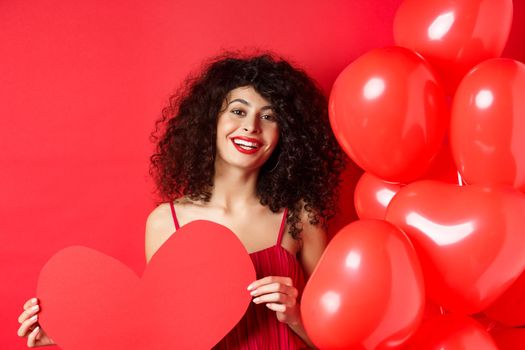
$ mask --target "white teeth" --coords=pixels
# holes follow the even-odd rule
[[[239,139],[235,139],[233,140],[235,144],[250,147],[257,148],[258,146],[258,144],[253,142],[249,142],[244,140]]]

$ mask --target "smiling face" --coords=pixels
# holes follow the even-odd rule
[[[264,98],[251,86],[245,86],[231,90],[224,101],[218,117],[216,146],[217,152],[216,165],[226,163],[232,166],[248,169],[259,169],[268,159],[279,142],[279,128],[276,116],[269,101]]]

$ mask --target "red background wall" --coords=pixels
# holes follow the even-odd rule
[[[392,22],[395,11],[401,0],[267,1],[227,0],[221,2],[160,0],[148,1],[126,0],[73,2],[56,0],[2,0],[0,4],[0,210],[0,349],[23,349],[25,342],[16,337],[17,317],[25,300],[34,295],[39,270],[51,255],[64,247],[77,244],[91,247],[120,259],[140,274],[144,266],[143,236],[145,219],[153,207],[152,184],[148,176],[148,158],[152,150],[148,137],[164,103],[188,72],[199,67],[201,60],[224,49],[260,48],[273,50],[307,70],[327,92],[339,72],[357,56],[373,48],[392,44]],[[525,0],[516,0],[515,5],[515,21],[505,56],[525,61]],[[335,227],[349,221],[353,214],[351,193],[356,172],[350,172],[343,193],[343,215],[338,218]]]

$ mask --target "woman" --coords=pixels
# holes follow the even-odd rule
[[[151,139],[158,145],[151,159],[150,173],[155,180],[161,203],[149,214],[146,224],[146,257],[148,261],[169,236],[186,223],[199,219],[209,220],[226,226],[236,234],[249,253],[257,273],[257,279],[247,287],[254,299],[243,318],[215,348],[256,349],[295,349],[311,343],[302,324],[299,305],[301,292],[308,277],[313,271],[326,245],[325,222],[334,214],[340,173],[347,161],[334,138],[328,122],[326,99],[308,76],[285,61],[268,54],[250,57],[228,54],[207,64],[200,75],[189,78],[181,91],[170,98],[170,102],[157,122]],[[38,300],[27,301],[20,319],[19,335],[26,338],[29,347],[49,344],[53,342],[38,326]]]

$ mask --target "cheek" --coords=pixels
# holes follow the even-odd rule
[[[217,136],[226,136],[237,129],[237,125],[236,125],[235,121],[230,118],[223,117],[225,118],[219,118],[217,125]]]
[[[280,132],[278,126],[275,126],[270,130],[268,134],[270,139],[272,140],[272,143],[275,147],[279,141],[280,137]]]

